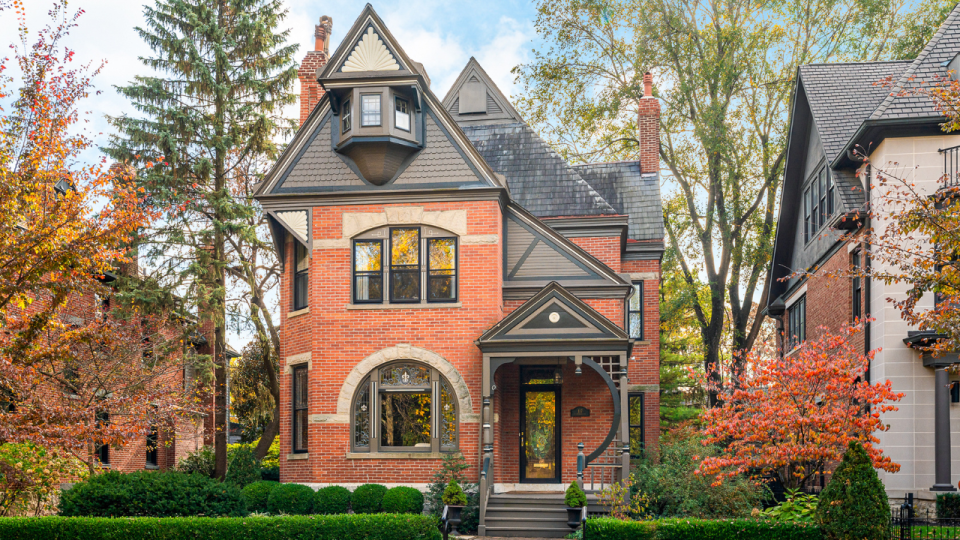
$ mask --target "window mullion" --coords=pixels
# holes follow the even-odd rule
[[[434,369],[431,369],[431,451],[437,454],[440,450],[440,402],[441,398],[440,393],[440,385],[438,372]]]
[[[381,415],[378,382],[379,384],[379,368],[375,368],[371,373],[370,378],[370,402],[371,419],[370,429],[371,433],[370,448],[371,452],[380,452],[380,421]]]

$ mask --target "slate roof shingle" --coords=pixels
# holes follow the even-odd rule
[[[628,237],[635,240],[660,240],[664,238],[663,210],[660,196],[659,175],[655,173],[641,174],[640,162],[633,161],[597,163],[572,166],[588,184],[598,191],[609,204],[620,213],[628,216]]]

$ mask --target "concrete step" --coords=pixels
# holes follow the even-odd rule
[[[491,537],[508,537],[531,538],[562,538],[574,531],[568,527],[541,527],[526,529],[519,529],[508,527],[494,527],[488,526],[486,529],[486,536]]]

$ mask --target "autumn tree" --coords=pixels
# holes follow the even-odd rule
[[[288,32],[277,29],[288,13],[279,0],[219,0],[195,3],[186,0],[160,0],[145,9],[146,26],[136,29],[154,54],[140,60],[157,75],[139,76],[118,90],[131,101],[138,114],[111,119],[120,133],[112,142],[108,153],[115,158],[141,167],[140,184],[149,194],[153,203],[164,210],[163,219],[145,234],[140,253],[152,262],[158,281],[178,290],[189,309],[198,313],[202,324],[212,327],[212,365],[215,370],[215,436],[216,476],[223,479],[226,468],[226,346],[228,274],[238,275],[240,285],[262,284],[264,275],[256,259],[248,259],[238,244],[265,246],[255,241],[258,221],[253,203],[238,191],[238,183],[247,183],[246,194],[256,179],[244,173],[251,160],[276,155],[276,136],[283,125],[282,108],[296,98],[290,91],[297,76],[292,58],[297,46],[285,44]],[[250,288],[250,315],[262,322],[267,314],[262,290]],[[158,166],[144,171],[144,156],[158,154],[166,157]],[[258,457],[264,455],[273,437],[257,448]],[[272,339],[265,334],[258,337],[266,343]]]
[[[0,443],[34,445],[70,452],[92,465],[91,450],[97,445],[122,445],[135,438],[141,440],[152,424],[165,422],[191,410],[179,386],[169,384],[180,368],[181,347],[176,335],[162,332],[169,320],[165,313],[140,311],[137,305],[109,305],[115,292],[108,284],[121,268],[130,263],[129,249],[138,229],[147,225],[154,216],[127,167],[106,168],[105,161],[84,165],[80,155],[91,150],[92,140],[83,132],[79,107],[93,89],[92,79],[100,69],[73,65],[75,52],[62,45],[83,12],[70,12],[64,0],[55,3],[49,14],[51,22],[36,34],[28,33],[24,4],[12,3],[18,22],[19,43],[11,46],[17,76],[0,80],[0,103],[13,103],[0,111],[0,328]],[[10,68],[9,59],[1,59],[0,75]],[[119,420],[105,422],[104,412]],[[11,10],[0,1],[0,12]]]
[[[852,2],[794,0],[778,3],[732,0],[711,3],[700,0],[543,0],[538,3],[537,30],[547,47],[534,52],[534,60],[514,70],[521,84],[518,108],[567,158],[581,162],[609,159],[636,159],[638,145],[637,114],[643,91],[642,74],[652,70],[662,104],[660,157],[665,180],[664,212],[667,241],[678,255],[678,268],[698,323],[704,366],[717,364],[724,351],[750,350],[761,331],[767,300],[764,287],[772,251],[778,195],[783,172],[789,104],[798,65],[815,62],[871,60],[883,57],[897,35],[901,0],[863,0]],[[710,294],[698,294],[704,284]]]
[[[719,445],[721,449],[719,456],[707,457],[701,463],[697,473],[713,477],[716,482],[743,473],[776,477],[786,488],[801,488],[810,478],[826,469],[826,465],[841,460],[850,440],[862,442],[875,468],[896,472],[900,468],[876,446],[880,442],[875,433],[889,429],[879,418],[884,413],[897,410],[894,404],[904,396],[893,391],[890,381],[867,383],[864,375],[876,351],[864,356],[852,339],[864,329],[860,326],[846,328],[835,334],[821,327],[817,338],[807,340],[790,355],[780,356],[773,347],[749,353],[745,359],[746,370],[742,374],[739,386],[729,384],[714,388],[721,400],[721,405],[704,411],[702,415],[704,443]]]

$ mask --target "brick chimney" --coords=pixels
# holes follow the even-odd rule
[[[650,173],[659,171],[660,121],[660,103],[652,94],[653,83],[651,72],[646,72],[643,77],[644,91],[643,97],[639,100],[638,115],[639,157],[642,173]]]
[[[320,23],[315,26],[315,49],[307,53],[299,68],[298,75],[301,90],[300,97],[300,126],[304,123],[325,92],[316,81],[317,70],[326,64],[329,58],[329,39],[332,28],[332,18],[326,15],[320,17]]]

